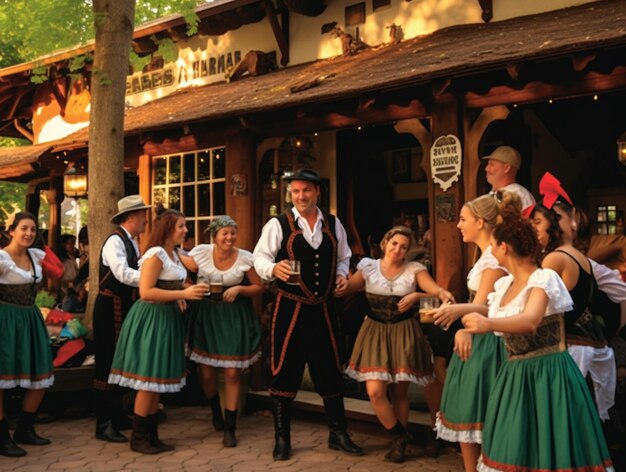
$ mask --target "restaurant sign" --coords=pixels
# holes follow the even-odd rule
[[[453,135],[445,135],[437,138],[432,145],[430,153],[431,171],[431,175],[434,182],[439,185],[444,192],[448,190],[458,179],[461,173],[462,157],[462,151],[459,139]]]

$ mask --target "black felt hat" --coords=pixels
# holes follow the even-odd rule
[[[311,182],[319,186],[323,185],[322,184],[322,180],[318,172],[312,169],[298,169],[293,175],[285,176],[284,175],[283,179],[290,182],[295,180],[306,181]]]

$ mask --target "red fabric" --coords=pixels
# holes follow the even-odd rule
[[[559,180],[549,172],[546,172],[539,183],[539,192],[543,197],[543,204],[546,208],[551,209],[560,196],[569,203],[573,207],[574,205],[571,199],[567,193],[562,187]]]
[[[69,340],[64,343],[59,349],[55,358],[53,361],[53,367],[61,367],[70,359],[85,348],[85,341],[81,338],[76,338],[78,339]]]
[[[57,309],[51,309],[48,314],[45,321],[47,325],[64,326],[66,322],[70,321],[74,318],[74,314]]]
[[[64,269],[64,265],[58,257],[48,246],[44,246],[43,249],[46,254],[42,262],[42,266],[43,274],[49,278],[58,279],[63,276]]]

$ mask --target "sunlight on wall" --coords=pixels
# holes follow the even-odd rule
[[[508,0],[493,0],[493,12],[494,16],[492,21],[498,21],[510,18],[555,10],[588,3],[591,3],[597,0],[554,0],[530,1]]]

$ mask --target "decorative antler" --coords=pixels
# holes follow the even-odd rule
[[[551,209],[560,196],[567,201],[572,207],[574,205],[570,197],[561,185],[560,181],[549,172],[546,172],[539,183],[539,192],[543,197],[543,204],[546,208]]]

